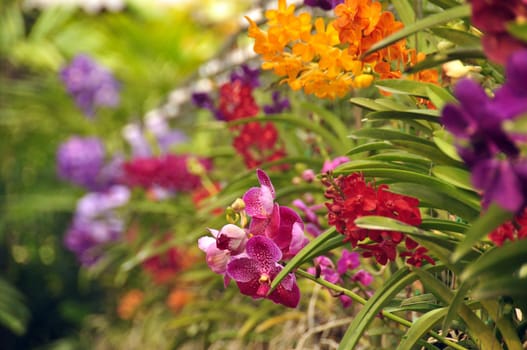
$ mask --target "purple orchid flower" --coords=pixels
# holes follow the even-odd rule
[[[281,98],[280,92],[275,90],[272,94],[272,104],[263,106],[263,110],[265,114],[278,114],[283,112],[291,108],[290,101],[286,98],[288,97]]]
[[[263,236],[255,236],[248,240],[246,247],[246,251],[247,257],[242,257],[235,259],[228,263],[227,268],[227,272],[230,277],[235,280],[241,293],[252,297],[256,299],[261,298],[267,298],[276,303],[289,307],[294,308],[298,305],[300,298],[300,292],[296,282],[295,276],[291,273],[286,276],[274,291],[269,294],[270,286],[272,281],[281,270],[282,266],[278,262],[282,259],[282,254],[280,250],[273,241]]]
[[[213,229],[209,229],[209,230],[213,237],[208,236],[204,236],[198,239],[198,245],[201,250],[206,253],[206,261],[210,269],[214,272],[218,274],[225,274],[226,272],[227,265],[231,258],[231,253],[229,250],[221,249],[217,247],[217,238],[219,231]]]
[[[312,7],[318,7],[322,9],[327,11],[328,10],[334,9],[337,5],[342,3],[345,1],[343,0],[304,0],[304,5]]]
[[[369,286],[372,282],[373,281],[373,277],[371,274],[364,270],[359,270],[352,278],[353,281],[356,281],[360,283],[365,286]]]
[[[293,209],[274,203],[275,195],[275,190],[267,174],[262,169],[257,169],[257,176],[261,186],[251,188],[244,194],[243,199],[246,205],[245,211],[251,217],[251,221],[249,229],[252,234],[257,235],[263,235],[273,240],[281,250],[284,255],[284,259],[289,259],[298,253],[308,242],[307,238],[304,235],[304,224],[301,218]]]
[[[61,70],[60,76],[65,85],[67,90],[73,97],[76,103],[86,116],[90,118],[94,116],[96,108],[100,106],[115,107],[119,104],[120,98],[119,93],[120,87],[118,82],[108,70],[100,65],[90,57],[83,54],[79,54],[73,58],[70,64]]]
[[[232,72],[230,78],[230,82],[241,81],[245,85],[247,85],[253,88],[260,86],[259,78],[260,72],[260,68],[252,68],[245,64],[243,64],[237,69]]]
[[[360,260],[359,259],[360,255],[359,254],[355,252],[351,252],[346,249],[343,249],[342,254],[340,258],[337,263],[337,270],[340,275],[345,274],[347,271],[356,269],[360,264]]]
[[[317,268],[320,269],[320,276],[327,281],[334,284],[337,284],[342,282],[340,275],[337,271],[333,262],[326,256],[319,256],[314,259],[314,263],[315,267],[311,267],[307,269],[307,272],[315,276]]]

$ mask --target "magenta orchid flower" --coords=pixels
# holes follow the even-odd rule
[[[246,248],[246,252],[247,256],[234,259],[229,262],[227,266],[227,272],[228,276],[235,280],[241,293],[252,297],[256,299],[263,298],[267,298],[276,303],[289,307],[295,308],[299,304],[300,294],[294,274],[291,273],[286,276],[274,291],[269,294],[271,282],[281,270],[282,266],[278,262],[282,257],[282,253],[278,246],[269,238],[262,236],[254,236],[247,241]]]
[[[337,269],[338,273],[342,275],[343,274],[347,272],[349,270],[353,270],[359,266],[360,265],[359,254],[355,252],[351,252],[345,249],[343,249],[342,254],[340,258],[337,263]]]
[[[247,234],[245,230],[235,225],[231,224],[227,224],[219,231],[216,237],[216,245],[218,249],[224,250],[228,250],[232,255],[236,255],[241,253],[245,250],[245,246],[248,238]]]
[[[256,171],[259,182],[261,186],[252,188],[247,191],[242,198],[246,205],[246,211],[248,216],[255,218],[264,219],[270,217],[274,210],[275,204],[274,205],[275,193],[274,188],[268,175],[262,169],[257,169]]]
[[[214,237],[206,236],[201,237],[198,241],[198,245],[201,250],[206,253],[206,261],[210,269],[214,272],[218,274],[225,274],[227,265],[231,258],[231,254],[230,251],[217,248],[217,238],[219,231],[211,229],[208,229]]]
[[[331,171],[332,171],[340,165],[349,162],[350,160],[348,157],[344,156],[339,156],[332,160],[326,160],[323,165],[323,168],[321,169],[321,173],[325,173]]]
[[[373,280],[373,276],[368,272],[364,270],[359,270],[352,278],[353,281],[356,281],[360,283],[365,286],[369,286],[372,282]]]

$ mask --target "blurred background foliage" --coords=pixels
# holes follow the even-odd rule
[[[77,333],[87,314],[104,313],[101,283],[87,277],[78,267],[73,255],[63,249],[62,240],[81,190],[56,179],[55,156],[58,144],[71,135],[99,135],[110,142],[106,145],[110,152],[125,148],[120,135],[123,124],[139,119],[149,110],[165,102],[171,89],[184,83],[201,64],[215,55],[237,29],[240,15],[251,3],[226,1],[185,2],[127,1],[119,11],[108,11],[103,8],[91,13],[77,6],[44,6],[46,2],[1,1],[0,9],[0,295],[0,348],[7,349],[45,348],[77,349],[82,347]],[[121,104],[117,111],[101,110],[96,123],[87,120],[64,89],[57,72],[77,53],[87,53],[114,72],[122,87]]]

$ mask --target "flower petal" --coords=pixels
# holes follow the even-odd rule
[[[248,282],[252,280],[256,280],[257,281],[260,276],[258,269],[258,263],[252,259],[248,258],[238,258],[230,261],[227,265],[227,274],[233,279],[238,282]]]
[[[275,191],[271,181],[269,177],[263,170],[259,169],[256,170],[258,180],[261,186],[267,188],[268,188],[269,191],[273,199],[275,198]]]
[[[259,273],[269,273],[274,266],[282,257],[282,253],[273,241],[266,237],[262,236],[254,236],[247,242],[246,249],[247,254],[250,258],[255,260],[258,265],[257,269]]]

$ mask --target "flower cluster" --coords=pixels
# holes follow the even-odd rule
[[[459,81],[455,88],[455,94],[459,101],[459,105],[449,104],[445,106],[442,112],[442,121],[447,129],[459,140],[457,147],[458,152],[471,171],[473,186],[483,191],[483,206],[487,207],[491,202],[495,202],[503,208],[512,212],[519,212],[527,203],[527,159],[522,157],[521,146],[525,144],[525,136],[515,132],[513,126],[509,132],[506,125],[512,124],[520,117],[527,112],[527,90],[524,83],[527,76],[527,49],[515,53],[510,57],[506,69],[506,83],[494,92],[494,98],[490,98],[483,89],[474,81],[467,79]]]
[[[137,186],[145,188],[143,189],[162,188],[167,190],[187,192],[198,189],[202,184],[200,176],[195,174],[193,168],[198,168],[199,172],[208,172],[212,167],[212,162],[208,159],[185,154],[178,155],[172,154],[167,154],[162,156],[154,157],[135,158],[124,163],[124,182],[131,186]]]
[[[471,0],[472,8],[472,14],[471,18],[474,25],[480,29],[484,34],[482,40],[483,47],[486,54],[490,59],[498,63],[504,64],[512,53],[519,50],[527,47],[526,43],[512,36],[507,30],[507,25],[511,22],[523,22],[527,14],[527,3],[522,0],[511,0],[507,1],[491,0]]]
[[[130,195],[128,188],[124,186],[116,185],[103,192],[88,193],[78,201],[75,216],[72,224],[67,232],[64,240],[67,248],[75,253],[82,264],[88,266],[92,264],[100,257],[102,245],[109,242],[117,240],[120,236],[124,228],[124,224],[121,218],[116,213],[115,209],[122,206],[128,202]]]
[[[122,161],[119,157],[115,157],[111,162],[105,165],[105,151],[103,143],[97,138],[93,137],[85,137],[73,136],[60,145],[57,151],[57,172],[60,178],[84,187],[90,190],[103,190],[113,184],[117,183],[121,175],[120,166]]]
[[[356,226],[354,220],[363,216],[382,216],[396,219],[407,224],[416,226],[421,224],[421,215],[418,207],[419,201],[415,198],[389,192],[387,184],[376,187],[370,183],[366,183],[362,174],[355,173],[346,176],[342,175],[336,178],[326,178],[322,181],[327,187],[324,195],[332,201],[325,204],[328,209],[328,223],[336,227],[337,231],[346,236],[345,241],[349,241],[353,247],[359,247],[363,249],[362,256],[367,257],[374,257],[378,263],[385,265],[389,261],[394,261],[397,255],[397,246],[404,241],[407,250],[399,254],[402,257],[407,257],[406,262],[412,265],[420,266],[424,259],[433,264],[434,262],[426,253],[426,248],[418,246],[416,242],[402,233],[393,231],[362,229]],[[372,243],[359,243],[369,239]]]
[[[203,93],[193,93],[193,101],[198,106],[209,110],[220,120],[228,122],[255,116],[259,113],[260,109],[253,95],[254,88],[259,86],[259,70],[243,65],[240,70],[233,71],[229,81],[220,86],[219,91],[218,106],[216,107],[211,97]],[[279,140],[279,132],[272,122],[252,122],[236,126],[232,126],[231,129],[235,135],[233,142],[233,146],[242,157],[246,166],[250,168],[255,168],[264,163],[282,159],[286,154],[284,145]],[[278,92],[274,92],[272,96],[272,104],[262,106],[264,111],[267,114],[281,113],[291,107],[287,98],[282,98]]]
[[[354,270],[360,266],[359,254],[355,252],[351,252],[345,249],[344,249],[341,256],[337,262],[336,268],[332,260],[326,256],[320,256],[314,259],[315,266],[308,269],[307,271],[315,276],[319,275],[326,280],[334,284],[344,284],[344,279],[342,278],[346,276],[348,271]],[[353,274],[350,279],[353,282],[357,282],[365,286],[369,286],[373,280],[373,276],[366,271],[361,269]],[[344,308],[351,306],[352,299],[345,295],[340,295],[339,298]]]
[[[403,24],[395,19],[391,12],[383,11],[380,3],[369,0],[347,0],[337,5],[334,9],[336,18],[327,24],[320,18],[316,18],[313,23],[310,13],[295,14],[295,5],[287,6],[286,0],[278,0],[278,9],[266,11],[268,31],[261,30],[250,18],[249,36],[255,39],[254,51],[262,56],[264,61],[262,69],[271,69],[295,90],[303,89],[306,93],[315,95],[320,98],[332,99],[343,96],[353,89],[369,86],[373,80],[372,70],[382,78],[400,78],[404,67],[410,64],[414,64],[420,59],[414,50],[406,50],[406,41],[402,40],[363,58],[361,57],[372,45],[402,28]],[[437,71],[428,70],[426,74],[421,73],[413,78],[425,78],[437,82],[438,76]],[[332,7],[338,2],[326,3],[315,3],[324,8]]]
[[[513,221],[508,221],[504,223],[497,228],[489,234],[489,238],[492,242],[498,246],[501,246],[507,240],[513,241],[516,239],[523,239],[527,237],[527,207],[522,212],[513,219]]]
[[[118,83],[109,71],[105,68],[101,66],[90,57],[86,55],[80,54],[73,58],[70,64],[61,70],[60,76],[68,92],[73,96],[76,103],[86,116],[93,117],[95,113],[96,108],[102,106],[115,107],[119,104],[120,100],[119,92],[120,88]]]
[[[275,190],[267,174],[258,168],[257,175],[261,187],[250,188],[243,196],[243,200],[235,202],[238,212],[244,216],[248,216],[251,220],[248,229],[243,222],[242,227],[232,224],[227,224],[220,230],[209,229],[212,236],[201,237],[198,242],[200,249],[206,253],[206,261],[213,272],[224,275],[225,286],[229,283],[231,279],[235,281],[241,293],[256,298],[266,298],[289,307],[297,307],[300,295],[294,274],[290,272],[273,292],[269,293],[271,282],[282,269],[279,261],[290,259],[302,249],[307,243],[307,239],[304,235],[304,224],[296,212],[290,208],[275,203]]]

